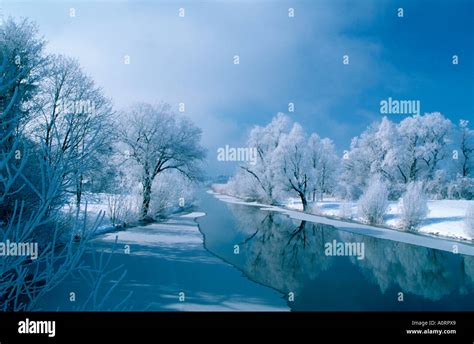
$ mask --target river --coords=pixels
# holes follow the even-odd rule
[[[102,235],[95,240],[92,247],[84,257],[84,265],[95,268],[97,272],[86,272],[70,276],[40,303],[40,310],[83,310],[188,311],[238,310],[261,311],[447,311],[474,310],[474,257],[350,233],[328,225],[296,220],[277,212],[262,210],[258,207],[224,202],[203,190],[200,194],[196,211],[207,214],[194,220],[194,215],[172,217],[166,222],[128,229],[124,231]],[[325,247],[327,243],[364,243],[364,256],[328,256]],[[93,284],[100,275],[103,281],[98,285]]]

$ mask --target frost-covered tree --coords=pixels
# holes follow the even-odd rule
[[[389,193],[387,185],[381,180],[380,176],[375,176],[371,178],[371,179],[367,188],[363,194],[360,198],[358,202],[358,210],[359,214],[363,220],[370,224],[383,224],[383,219],[388,207],[388,197]]]
[[[250,132],[249,139],[247,143],[248,147],[255,148],[257,152],[257,160],[255,164],[247,164],[240,167],[251,177],[250,179],[244,178],[243,181],[252,182],[252,187],[257,190],[260,195],[260,199],[265,202],[274,203],[277,198],[277,180],[278,176],[274,167],[275,151],[280,144],[283,136],[288,133],[291,125],[290,119],[282,113],[278,113],[266,127],[255,126]]]
[[[248,146],[257,150],[257,160],[255,164],[249,163],[241,167],[245,174],[237,173],[229,182],[226,187],[228,192],[236,196],[253,199],[257,199],[264,202],[273,203],[283,196],[288,196],[288,193],[298,196],[302,201],[305,211],[310,197],[315,200],[317,195],[322,200],[324,193],[334,192],[337,181],[336,176],[339,166],[339,162],[333,142],[327,138],[322,139],[316,134],[312,134],[309,139],[299,123],[293,123],[286,115],[279,112],[266,127],[255,126],[249,134]]]
[[[401,143],[398,147],[397,155],[399,160],[396,165],[403,182],[407,184],[409,182],[426,179],[432,179],[441,161],[447,157],[447,143],[449,143],[449,135],[452,129],[452,122],[439,113],[433,113],[422,116],[416,115],[405,119],[399,124],[398,131],[401,138]]]
[[[378,175],[385,180],[391,182],[395,181],[397,157],[395,149],[399,144],[399,140],[396,125],[385,117],[381,121],[374,123],[365,131],[359,136],[352,139],[350,149],[347,153],[343,162],[340,184],[343,197],[347,199],[357,199],[367,187],[367,183],[372,176]]]
[[[99,217],[92,229],[85,227],[85,220],[81,225],[77,212],[73,227],[65,233],[57,213],[50,212],[60,191],[61,179],[65,171],[62,164],[53,169],[38,153],[44,152],[46,148],[43,144],[36,145],[27,140],[24,130],[25,123],[30,117],[29,107],[36,90],[42,62],[42,40],[38,39],[34,26],[25,20],[19,24],[9,20],[5,25],[0,27],[0,129],[0,242],[27,245],[38,245],[36,255],[7,255],[0,259],[0,310],[23,311],[34,310],[39,300],[49,291],[54,288],[73,270],[78,266],[88,240],[101,219]],[[30,179],[33,174],[35,179]]]
[[[257,184],[257,182],[254,176],[243,169],[238,169],[234,176],[230,177],[227,183],[220,189],[217,185],[212,188],[217,192],[223,193],[241,198],[250,201],[261,201],[263,198],[263,193],[261,188]]]
[[[474,131],[468,127],[470,121],[464,120],[460,120],[458,129],[457,127],[455,144],[453,146],[453,158],[454,166],[452,174],[452,178],[448,184],[446,193],[448,197],[457,199],[461,198],[470,200],[474,198],[474,177],[472,173],[474,166]]]
[[[38,86],[40,79],[44,76],[47,59],[43,52],[45,44],[44,40],[39,38],[37,28],[35,24],[28,20],[24,20],[17,22],[10,18],[3,23],[0,29],[0,39],[2,44],[0,47],[2,56],[2,90],[0,93],[0,104],[5,117],[8,109],[8,116],[17,119],[6,122],[0,129],[1,136],[5,137],[5,131],[9,131],[12,128],[19,129],[20,125],[24,124],[30,115],[31,105],[34,105],[33,98],[37,93]],[[7,142],[14,141],[11,137]]]
[[[308,140],[308,144],[310,164],[310,173],[312,177],[312,202],[316,200],[317,193],[322,201],[324,194],[334,191],[336,185],[340,159],[337,155],[333,142],[328,138],[321,139],[316,133],[313,133]]]
[[[163,104],[154,106],[142,103],[134,106],[122,114],[120,122],[119,136],[124,146],[123,150],[128,158],[140,167],[140,181],[142,185],[142,201],[140,219],[147,219],[152,195],[153,182],[158,175],[164,172],[173,170],[177,171],[190,180],[198,180],[201,176],[200,162],[205,156],[205,151],[200,144],[201,136],[201,130],[185,117],[179,117],[172,113],[169,105]]]
[[[352,140],[351,148],[345,161],[341,181],[343,188],[356,196],[364,189],[370,177],[374,175],[380,175],[389,185],[391,198],[398,198],[410,182],[417,181],[431,181],[428,185],[434,190],[438,190],[439,186],[434,182],[442,175],[438,172],[446,168],[443,164],[448,158],[448,145],[451,141],[452,123],[439,113],[432,113],[421,116],[417,115],[405,118],[398,125],[383,117],[381,122],[371,125],[364,133]],[[446,183],[443,179],[438,179],[439,183]]]
[[[195,196],[195,184],[185,176],[175,170],[160,174],[153,183],[149,213],[154,217],[165,217],[179,208],[184,209],[188,208],[194,204]],[[173,184],[173,188],[169,186]]]
[[[412,182],[408,184],[408,185],[406,190],[401,199],[400,209],[401,211],[401,215],[400,217],[403,228],[408,230],[412,230],[416,229],[427,216],[429,211],[427,203],[427,198],[424,192],[422,182]]]
[[[459,124],[460,138],[459,146],[461,154],[460,163],[460,175],[463,177],[470,177],[472,172],[474,161],[473,157],[474,153],[474,130],[471,130],[468,126],[470,121],[464,120],[460,120]]]
[[[275,151],[275,155],[273,167],[279,176],[280,186],[285,190],[296,194],[301,200],[303,207],[303,211],[308,211],[308,197],[311,191],[312,180],[311,169],[311,162],[309,156],[309,148],[307,138],[302,127],[296,122],[288,134],[283,135],[280,143]]]
[[[47,73],[41,82],[39,95],[34,99],[37,105],[37,115],[30,125],[30,130],[36,141],[41,142],[46,148],[44,159],[53,167],[62,164],[66,172],[63,177],[62,186],[64,191],[75,195],[76,203],[80,205],[85,181],[93,176],[95,171],[100,171],[104,165],[103,161],[107,158],[113,137],[110,117],[112,113],[111,103],[103,94],[102,90],[96,86],[93,80],[84,73],[76,60],[59,55],[51,57],[48,66]]]
[[[32,143],[24,136],[23,129],[31,115],[31,103],[37,92],[39,80],[43,74],[46,61],[43,53],[44,41],[38,37],[36,26],[26,19],[18,23],[9,18],[0,28],[0,56],[1,60],[0,89],[0,151],[4,156],[4,163],[0,164],[0,222],[10,217],[15,209],[17,200],[22,199],[26,204],[26,210],[31,209],[37,201],[34,193],[29,186],[25,184],[20,174],[14,171],[22,169],[24,175],[28,176],[29,184],[37,185],[39,181],[38,176],[38,166],[27,166],[27,148]]]
[[[468,177],[462,177],[458,174],[457,177],[448,184],[447,189],[447,194],[448,198],[453,199],[463,199],[472,200],[474,197],[474,178]]]

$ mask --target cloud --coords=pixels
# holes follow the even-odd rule
[[[274,2],[252,3],[248,2],[184,3],[185,18],[178,17],[178,6],[169,2],[107,3],[87,3],[79,2],[75,4],[76,18],[69,18],[69,6],[61,3],[51,3],[46,6],[40,3],[7,4],[7,9],[13,14],[27,16],[38,22],[49,43],[49,51],[77,57],[84,68],[114,101],[115,105],[120,108],[137,101],[155,102],[167,101],[176,109],[180,102],[185,102],[187,114],[204,130],[204,142],[210,151],[210,166],[217,171],[221,168],[215,161],[214,148],[230,144],[243,144],[248,129],[254,124],[264,124],[279,111],[285,111],[289,101],[295,102],[297,111],[292,115],[308,130],[321,132],[325,136],[335,136],[337,143],[350,141],[351,123],[358,120],[347,113],[350,107],[357,113],[361,96],[367,89],[376,88],[387,75],[397,71],[382,60],[383,46],[374,39],[348,34],[354,24],[362,28],[369,26],[374,17],[375,1],[337,2],[300,2],[294,3]],[[295,18],[288,18],[288,4],[295,7]],[[342,57],[349,54],[350,65],[342,66]],[[124,55],[130,55],[131,65],[123,64]],[[233,65],[234,54],[240,57],[240,65]],[[230,166],[222,166],[223,170],[228,170]]]

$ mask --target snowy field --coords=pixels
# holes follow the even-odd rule
[[[464,240],[473,240],[473,237],[467,233],[464,221],[467,208],[469,204],[474,204],[474,201],[462,200],[433,200],[428,202],[429,213],[427,217],[418,228],[418,232],[428,234],[435,235]],[[357,213],[357,202],[351,202],[345,203],[333,200],[311,203],[312,214],[341,218],[346,218],[355,221],[362,222]],[[400,218],[400,207],[398,202],[390,202],[389,208],[385,217],[385,225],[390,228],[401,229]],[[301,202],[296,198],[290,198],[285,206],[290,209],[302,210]]]

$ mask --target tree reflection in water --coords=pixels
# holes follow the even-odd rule
[[[437,301],[450,294],[465,294],[473,291],[474,277],[474,257],[458,255],[447,252],[344,232],[330,226],[291,219],[279,213],[263,211],[255,207],[245,207],[228,204],[234,214],[240,231],[249,235],[240,243],[241,251],[245,258],[239,267],[252,279],[260,283],[274,288],[286,294],[291,291],[297,293],[304,288],[308,280],[316,280],[323,271],[339,269],[340,264],[335,267],[335,260],[345,259],[352,268],[358,270],[366,280],[377,285],[383,295],[393,287],[400,291],[418,296],[431,301]],[[325,255],[325,243],[334,241],[342,242],[360,242],[365,244],[365,258],[360,260],[355,257],[329,257]],[[249,233],[250,228],[254,229],[253,233]],[[330,273],[337,274],[338,270]]]
[[[246,255],[246,264],[244,268],[255,280],[285,292],[290,291],[297,291],[300,287],[299,282],[304,276],[315,277],[330,265],[330,259],[324,255],[324,245],[325,239],[324,226],[303,221],[296,225],[292,221],[269,211],[261,221],[257,222],[257,228],[254,233],[241,243],[241,249]]]

